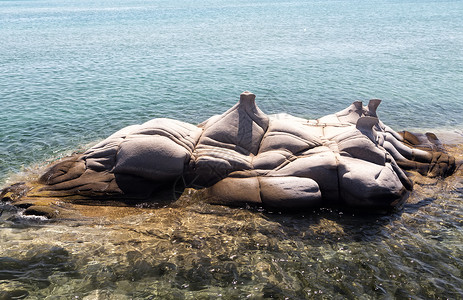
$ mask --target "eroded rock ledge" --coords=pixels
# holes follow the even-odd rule
[[[307,120],[286,115],[267,116],[256,106],[255,95],[249,92],[243,92],[238,103],[221,115],[214,116],[197,126],[174,120],[162,118],[149,121],[141,125],[134,125],[122,129],[83,153],[66,158],[51,165],[38,181],[18,184],[5,188],[0,194],[0,198],[29,208],[35,214],[41,214],[38,208],[43,207],[43,214],[50,216],[45,208],[55,201],[117,201],[128,203],[139,201],[151,201],[164,191],[182,191],[186,186],[200,191],[205,201],[230,205],[247,203],[280,208],[300,209],[325,206],[352,207],[387,210],[399,207],[405,202],[414,184],[404,171],[414,170],[425,176],[433,177],[451,175],[456,166],[454,158],[446,154],[436,136],[430,133],[418,135],[407,132],[396,132],[378,120],[376,110],[381,101],[376,99],[370,100],[366,107],[358,100],[342,111],[314,120]]]

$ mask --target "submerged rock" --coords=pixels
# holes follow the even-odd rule
[[[53,217],[59,212],[40,204],[34,209],[34,201],[45,198],[63,201],[97,201],[118,200],[130,204],[139,201],[151,201],[167,190],[181,191],[188,186],[200,191],[204,201],[229,205],[253,204],[286,209],[299,209],[330,206],[388,210],[399,207],[405,202],[414,184],[403,170],[416,170],[422,175],[432,177],[450,175],[455,169],[455,159],[445,153],[436,136],[432,134],[418,135],[407,132],[397,133],[378,119],[376,110],[381,101],[376,99],[370,100],[366,107],[359,100],[338,113],[325,116],[317,120],[307,120],[286,115],[273,117],[268,116],[255,105],[255,94],[243,92],[238,103],[221,115],[214,116],[197,126],[174,120],[161,118],[124,128],[83,153],[66,158],[52,165],[37,181],[11,186],[1,192],[0,197],[15,203],[28,203],[27,211]]]

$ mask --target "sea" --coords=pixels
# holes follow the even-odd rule
[[[312,120],[340,110],[356,100],[383,99],[377,113],[383,122],[398,131],[435,132],[459,155],[463,139],[463,1],[411,0],[256,0],[78,0],[0,0],[0,188],[29,176],[53,161],[76,151],[82,151],[123,127],[163,116],[195,124],[225,111],[238,101],[240,93],[247,90],[256,94],[257,105],[267,114],[286,113]],[[445,180],[434,180],[416,188],[404,210],[388,215],[367,215],[328,209],[289,214],[253,208],[247,209],[216,206],[192,201],[182,206],[148,209],[120,218],[100,218],[91,222],[71,220],[60,222],[22,216],[20,211],[5,202],[0,205],[0,299],[393,299],[457,299],[463,296],[463,179],[454,176]]]

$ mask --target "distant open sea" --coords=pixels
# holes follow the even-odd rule
[[[461,160],[463,135],[463,1],[344,0],[340,1],[262,0],[52,0],[0,1],[0,187],[32,173],[46,163],[75,151],[81,151],[123,127],[159,117],[168,117],[196,124],[213,115],[222,113],[238,101],[240,92],[249,90],[257,95],[257,104],[267,114],[283,112],[312,119],[341,110],[356,100],[383,99],[378,113],[382,121],[396,130],[431,131],[451,134],[461,140],[450,149]],[[103,207],[94,208],[104,216],[87,220],[48,221],[39,217],[23,216],[21,210],[5,202],[0,202],[0,299],[414,299],[462,299],[463,292],[463,176],[418,183],[403,210],[382,216],[323,209],[292,214],[283,214],[262,209],[242,209],[211,205],[187,196],[185,202],[158,209]]]
[[[212,115],[221,113],[235,103],[243,90],[250,90],[256,94],[259,107],[268,114],[282,112],[309,118],[317,118],[344,108],[355,100],[384,99],[379,109],[381,119],[395,129],[450,129],[461,133],[463,123],[463,1],[397,1],[389,0],[367,1],[277,1],[271,0],[249,1],[118,0],[112,1],[68,0],[2,1],[0,7],[0,184],[11,175],[27,167],[97,141],[125,126],[143,122],[156,117],[168,117],[194,123],[200,122]]]

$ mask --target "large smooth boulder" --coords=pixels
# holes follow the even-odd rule
[[[143,124],[126,127],[84,152],[55,163],[40,177],[39,181],[18,192],[18,187],[6,188],[1,194],[17,200],[50,197],[60,197],[64,199],[121,199],[127,202],[131,199],[144,200],[154,199],[163,190],[191,187],[203,191],[205,201],[231,205],[253,204],[288,209],[298,209],[327,206],[358,207],[369,209],[389,209],[401,207],[414,185],[404,170],[415,170],[423,175],[432,177],[450,175],[455,169],[455,159],[445,153],[434,134],[416,135],[407,132],[397,133],[378,119],[376,110],[381,101],[376,99],[370,100],[366,107],[358,100],[342,111],[314,120],[307,120],[287,115],[268,116],[257,107],[253,93],[243,92],[238,103],[221,115],[214,116],[197,126],[169,119],[154,119]]]

